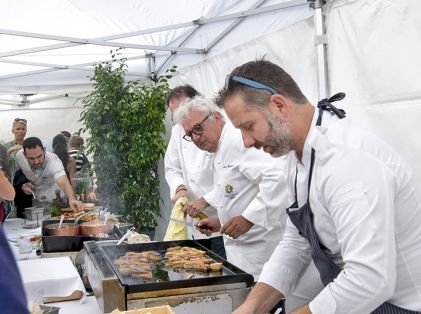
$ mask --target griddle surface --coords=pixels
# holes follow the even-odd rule
[[[101,245],[99,246],[108,262],[116,273],[120,281],[125,287],[127,293],[160,290],[183,288],[244,282],[248,288],[254,281],[253,276],[244,272],[240,269],[193,240],[183,240],[179,241],[155,242],[136,244],[108,245]],[[157,273],[153,271],[153,280],[135,279],[129,276],[125,276],[119,272],[119,266],[114,264],[114,260],[124,255],[129,251],[134,252],[157,251],[161,253],[162,260],[164,260],[164,255],[167,249],[175,246],[184,246],[191,247],[206,251],[206,254],[216,262],[223,262],[223,269],[219,272],[203,272],[187,270],[175,271],[170,267],[162,267],[163,273]],[[193,278],[186,280],[187,274],[193,274]],[[168,276],[168,281],[164,281],[167,274]]]

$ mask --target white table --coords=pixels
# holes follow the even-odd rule
[[[17,218],[11,218],[13,219],[8,219],[4,222],[3,226],[7,239],[8,239],[16,259],[17,260],[40,259],[40,263],[42,261],[41,256],[37,256],[34,249],[31,253],[24,254],[20,254],[16,241],[20,236],[41,234],[41,229],[25,229],[22,227],[23,223],[23,219]],[[79,300],[60,302],[45,304],[47,305],[60,307],[60,314],[69,314],[73,313],[84,314],[103,314],[98,305],[94,296],[88,296],[83,303]]]

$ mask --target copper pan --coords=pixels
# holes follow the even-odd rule
[[[49,224],[45,226],[46,231],[49,236],[78,236],[80,231],[79,229],[80,229],[79,225],[76,225],[72,223],[62,223],[61,227],[59,229],[58,227],[59,223],[52,223],[54,224]]]
[[[91,221],[93,222],[84,222],[79,225],[80,227],[80,232],[82,235],[89,236],[97,236],[101,234],[108,234],[112,231],[114,226],[113,223],[109,223],[103,224],[97,222]]]

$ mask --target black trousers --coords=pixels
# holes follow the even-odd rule
[[[222,236],[212,238],[208,239],[197,239],[196,241],[208,249],[225,259],[226,259],[226,255],[223,238]]]

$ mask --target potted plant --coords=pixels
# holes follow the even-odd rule
[[[121,214],[125,221],[132,223],[139,230],[152,229],[156,227],[156,218],[159,213],[160,194],[158,170],[158,162],[165,152],[166,146],[163,136],[165,132],[165,118],[166,112],[165,99],[169,89],[168,80],[175,69],[169,69],[164,76],[156,78],[150,85],[143,84],[133,81],[125,82],[125,76],[127,69],[126,61],[123,57],[119,59],[112,53],[112,61],[96,65],[94,75],[91,80],[94,81],[93,90],[83,101],[84,108],[81,114],[81,120],[84,125],[83,131],[88,131],[91,136],[87,139],[88,151],[93,157],[94,168],[97,176],[98,196],[113,212]]]

